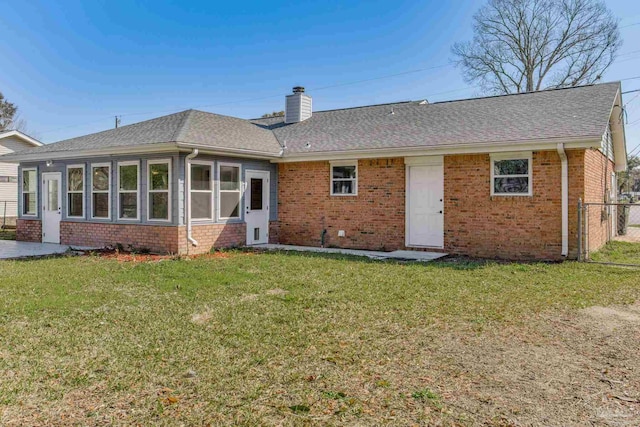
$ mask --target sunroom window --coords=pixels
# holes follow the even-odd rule
[[[85,169],[84,165],[79,165],[75,166],[68,166],[67,171],[67,216],[70,217],[80,218],[84,217],[84,173]]]
[[[22,192],[22,214],[28,216],[35,216],[37,213],[37,173],[35,169],[22,169],[22,176],[23,181]]]
[[[218,170],[219,178],[219,204],[220,206],[219,219],[234,219],[240,217],[241,182],[240,173],[240,165],[230,164],[219,164]]]
[[[138,219],[139,189],[139,165],[137,161],[131,162],[122,162],[118,163],[118,203],[119,219],[130,220],[134,220]]]
[[[170,160],[148,162],[148,216],[150,220],[162,220],[167,221],[170,219],[169,215],[170,211],[170,182],[171,178],[170,163]]]
[[[191,167],[191,218],[198,220],[211,220],[213,217],[213,197],[212,174],[212,163],[200,163],[192,162]]]
[[[97,218],[106,219],[110,218],[110,164],[94,164],[92,167],[91,181],[92,197],[92,218]]]

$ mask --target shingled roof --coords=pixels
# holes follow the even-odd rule
[[[299,123],[285,124],[282,117],[248,120],[194,110],[189,110],[118,128],[62,141],[23,151],[6,157],[21,157],[28,155],[42,154],[43,159],[55,153],[73,152],[77,153],[142,146],[151,149],[153,144],[175,144],[176,148],[190,146],[233,153],[243,150],[276,159],[282,157],[381,149],[434,148],[479,144],[510,144],[516,148],[521,143],[536,141],[569,140],[596,140],[606,132],[613,106],[620,89],[620,82],[615,82],[572,88],[435,103],[407,102],[314,112],[311,118]]]
[[[253,121],[272,130],[282,145],[286,145],[284,156],[301,153],[327,152],[372,149],[451,146],[461,144],[492,143],[507,143],[516,145],[521,142],[556,139],[588,139],[601,138],[607,127],[615,99],[620,87],[619,82],[580,87],[435,103],[407,102],[328,111],[314,112],[311,118],[294,125],[284,125],[282,118],[258,119]]]

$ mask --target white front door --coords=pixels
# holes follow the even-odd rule
[[[413,165],[407,165],[407,219],[406,242],[407,246],[429,247],[440,248],[444,247],[444,189],[443,164]]]
[[[58,172],[42,173],[42,192],[43,196],[42,217],[42,242],[51,243],[60,243],[60,232],[61,210],[62,199],[61,196],[61,173]]]
[[[268,243],[269,217],[269,199],[270,195],[269,188],[269,179],[270,173],[266,171],[254,171],[248,170],[246,173],[245,216],[247,239],[247,245],[261,244]]]

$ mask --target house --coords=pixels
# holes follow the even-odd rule
[[[620,82],[570,88],[445,102],[405,102],[314,112],[311,97],[299,86],[285,99],[285,117],[248,120],[192,110],[34,148],[1,159],[20,162],[21,182],[40,184],[20,187],[18,239],[90,246],[119,244],[161,252],[196,254],[218,247],[274,243],[383,250],[414,248],[485,257],[558,260],[577,257],[577,201],[603,202],[615,196],[615,172],[627,168]],[[607,233],[590,235],[591,250],[605,243]],[[604,230],[611,228],[607,219],[600,215],[589,220]]]
[[[18,163],[0,163],[0,227],[7,224],[14,225],[17,217],[18,183]],[[0,131],[0,155],[11,153],[23,150],[28,148],[41,146],[43,144],[18,130],[7,130],[5,131]]]

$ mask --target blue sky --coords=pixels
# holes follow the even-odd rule
[[[284,98],[294,85],[305,85],[314,100],[314,109],[320,110],[412,99],[446,100],[480,95],[477,89],[463,82],[460,71],[450,65],[452,43],[471,38],[471,17],[481,2],[464,0],[454,2],[434,1],[247,1],[225,2],[199,1],[34,1],[5,3],[0,18],[0,89],[6,98],[18,105],[31,130],[46,143],[113,127],[113,115],[121,115],[123,125],[190,108],[249,118],[283,108]],[[605,73],[604,81],[640,76],[640,1],[611,0],[606,3],[620,19],[624,41],[619,60]],[[625,95],[631,124],[627,128],[628,147],[640,145],[640,96],[634,93]],[[393,77],[327,88],[336,85],[413,71],[422,70]],[[640,89],[639,79],[623,81],[623,90]]]

